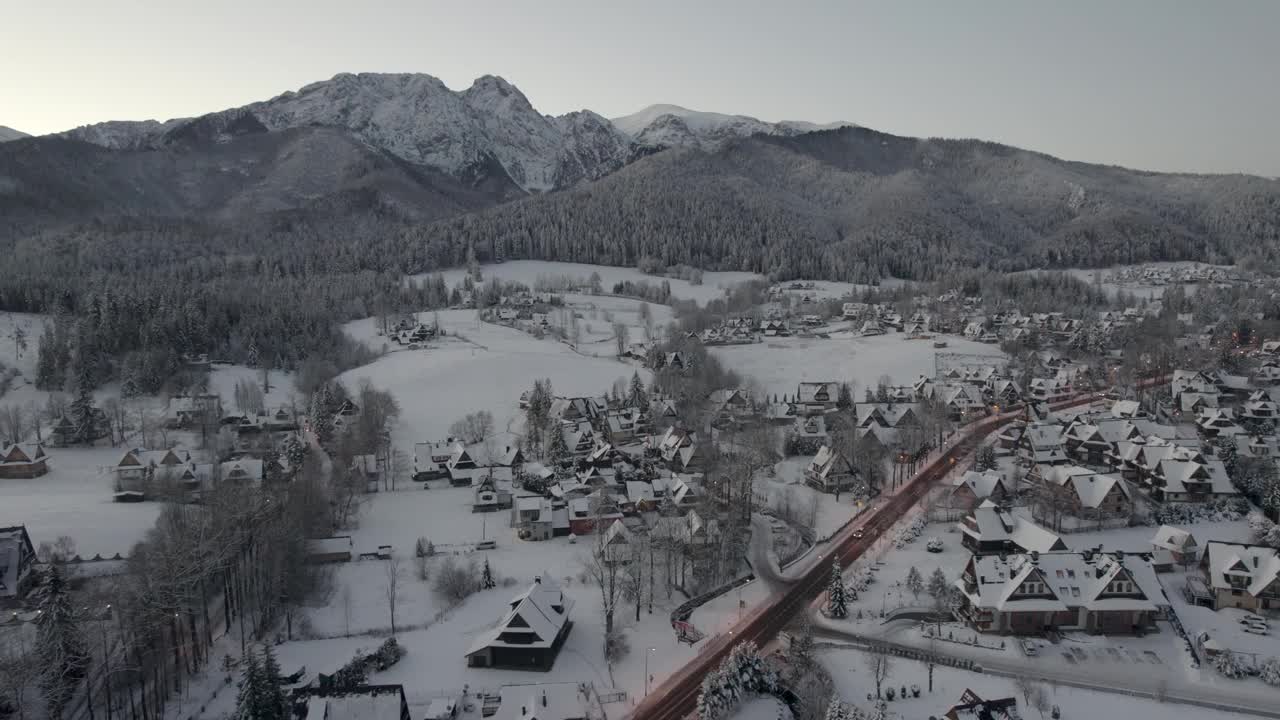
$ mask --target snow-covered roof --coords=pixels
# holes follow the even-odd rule
[[[1058,552],[1016,555],[1005,558],[995,555],[971,558],[971,569],[975,587],[970,592],[963,577],[955,584],[975,606],[1005,612],[1063,611],[1075,607],[1099,610],[1155,611],[1157,602],[1167,604],[1150,562],[1140,555],[1109,554],[1096,551],[1084,552]],[[1041,583],[1033,593],[1027,583]]]
[[[308,698],[306,720],[401,720],[404,700],[403,690],[400,685],[370,687],[328,697],[315,695]]]
[[[1193,535],[1188,531],[1168,525],[1162,525],[1156,532],[1151,541],[1154,547],[1181,553],[1191,552],[1197,548],[1197,544]]]
[[[1264,546],[1208,541],[1205,552],[1208,559],[1209,583],[1216,589],[1229,590],[1238,587],[1251,595],[1256,596],[1276,582],[1280,571],[1280,550]],[[1232,584],[1231,579],[1236,579],[1236,585]]]
[[[568,615],[574,600],[565,596],[556,582],[549,578],[537,578],[530,587],[512,599],[509,610],[499,623],[479,635],[473,643],[468,655],[492,646],[531,648],[535,647],[548,648],[553,645],[560,631],[568,620]]]
[[[1046,552],[1066,548],[1058,535],[1021,516],[1001,510],[988,501],[984,501],[979,507],[975,508],[967,519],[959,524],[959,530],[981,542],[1010,542],[1027,552]]]
[[[1089,469],[1077,466],[1039,466],[1038,470],[1044,481],[1063,487],[1069,487],[1079,500],[1081,507],[1089,509],[1097,509],[1116,487],[1126,497],[1130,497],[1130,491],[1125,482],[1119,475],[1097,473]]]
[[[838,382],[800,382],[797,387],[797,401],[803,403],[835,403],[838,397]]]
[[[1003,475],[993,472],[984,472],[968,471],[952,482],[956,487],[967,486],[978,500],[990,497],[998,487],[1003,487]]]
[[[582,684],[569,682],[509,685],[499,689],[500,703],[491,720],[581,720],[587,717],[590,704]]]

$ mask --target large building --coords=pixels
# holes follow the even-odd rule
[[[468,666],[478,667],[550,671],[572,625],[568,615],[573,603],[550,578],[536,578],[533,584],[524,592],[512,599],[507,613],[494,627],[484,632],[476,639],[466,657]]]
[[[1264,546],[1208,541],[1201,559],[1201,565],[1212,601],[1212,606],[1215,610],[1232,607],[1255,611],[1280,609],[1280,550]]]
[[[962,598],[958,614],[975,629],[984,632],[1021,635],[1076,630],[1099,634],[1139,633],[1151,628],[1167,602],[1150,562],[1145,556],[1097,551],[1034,553],[1011,556],[975,556],[971,558],[961,578],[954,583]]]

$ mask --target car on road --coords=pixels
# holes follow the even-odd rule
[[[1256,625],[1248,624],[1243,627],[1244,632],[1264,636],[1269,635],[1268,628]]]
[[[1029,657],[1036,656],[1038,652],[1037,648],[1034,642],[1028,639],[1022,639],[1020,642],[1020,646],[1024,654]]]
[[[860,539],[864,537],[864,531],[861,529],[856,529],[852,534],[853,538]]]

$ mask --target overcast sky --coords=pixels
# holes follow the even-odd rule
[[[902,135],[984,138],[1075,159],[1160,170],[1243,172],[1280,176],[1280,38],[1280,0],[1087,0],[863,1],[653,0],[623,3],[606,0],[344,0],[164,0],[7,0],[0,22],[0,123],[37,135],[104,120],[182,117],[237,106],[345,72],[425,72],[460,90],[481,74],[501,75],[523,90],[537,109],[552,115],[586,107],[611,118],[659,102],[775,120],[847,121]]]

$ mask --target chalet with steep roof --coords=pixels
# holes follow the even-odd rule
[[[513,598],[506,613],[496,626],[485,631],[476,638],[466,656],[468,667],[547,671],[551,669],[572,627],[569,615],[573,605],[572,599],[566,597],[554,579],[538,577],[527,590]]]

